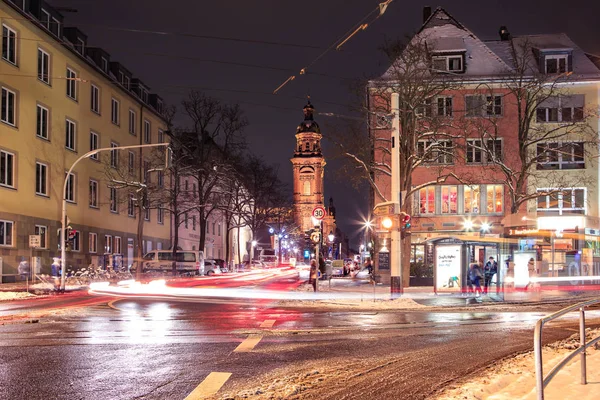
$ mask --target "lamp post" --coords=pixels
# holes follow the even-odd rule
[[[330,243],[330,247],[331,251],[332,259],[335,259],[334,253],[335,249],[334,248],[334,244],[335,236],[331,230],[330,233],[328,235],[328,239]]]
[[[66,174],[63,185],[62,207],[61,226],[60,244],[61,246],[61,283],[60,287],[61,291],[65,291],[66,273],[66,254],[65,235],[67,214],[66,209],[67,200],[66,197],[66,190],[70,175],[77,163],[83,159],[104,151],[110,151],[137,148],[169,146],[169,143],[158,143],[154,144],[135,145],[127,146],[122,146],[96,149],[88,152],[78,158],[72,165]],[[168,157],[168,152],[166,152],[166,156]]]
[[[288,239],[289,235],[285,233],[285,227],[281,227],[281,229],[280,230],[276,230],[272,227],[269,228],[269,233],[272,235],[276,235],[278,243],[278,265],[282,265],[282,255],[281,251],[282,247],[282,239]]]

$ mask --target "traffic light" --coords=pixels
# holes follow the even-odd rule
[[[403,212],[401,212],[400,219],[401,225],[401,229],[408,230],[411,228],[411,216]]]

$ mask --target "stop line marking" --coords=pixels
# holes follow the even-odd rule
[[[225,383],[230,377],[233,373],[219,372],[211,372],[184,400],[198,400],[203,399],[209,396],[216,394]]]

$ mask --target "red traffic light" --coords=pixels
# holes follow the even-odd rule
[[[406,224],[410,222],[411,218],[411,216],[405,213],[401,213],[401,220],[402,224]]]

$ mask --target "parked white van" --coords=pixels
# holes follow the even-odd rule
[[[205,267],[204,259],[204,255],[202,251],[194,251],[178,250],[176,253],[176,267],[178,272],[183,273],[193,273],[199,275],[209,275],[222,273],[218,268],[214,269],[211,267]],[[154,250],[143,256],[143,271],[161,271],[168,272],[172,271],[172,259],[173,254],[171,250]]]

